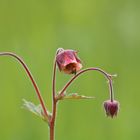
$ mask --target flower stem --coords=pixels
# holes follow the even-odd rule
[[[52,95],[53,101],[53,105],[55,101],[56,89],[56,56],[59,52],[63,50],[62,48],[58,48],[56,52],[55,58],[54,58],[53,71],[52,83],[52,87],[53,97]]]
[[[54,140],[54,125],[51,125],[50,128],[50,140]]]
[[[55,99],[56,90],[55,92],[56,88],[56,58],[54,61],[53,75],[53,79],[52,82],[53,80],[52,85],[52,90],[53,94],[52,99],[53,97],[53,103]]]
[[[49,123],[50,135],[50,140],[54,140],[55,134],[55,126],[56,112],[57,106],[56,91],[56,56],[59,52],[61,49],[60,47],[56,52],[56,54],[54,60],[53,70],[52,85],[52,115]]]
[[[50,140],[54,140],[55,134],[55,125],[56,113],[57,105],[57,101],[55,100],[53,104],[53,112],[52,116],[49,127],[50,129]]]
[[[110,99],[113,103],[114,96],[113,98],[113,91],[112,78],[111,80],[112,77],[113,76],[107,73],[101,69],[100,68],[96,68],[92,67],[94,68],[88,68],[80,71],[69,80],[63,88],[60,93],[59,96],[63,96],[63,95],[66,90],[75,79],[82,74],[88,71],[95,70],[93,71],[97,71],[101,73],[108,79],[109,83],[110,98]]]
[[[17,60],[19,61],[17,62],[21,62],[20,63],[23,67],[31,81],[37,94],[39,100],[41,105],[44,112],[45,118],[46,116],[48,120],[49,118],[48,114],[47,109],[44,102],[39,89],[36,82],[33,77],[29,69],[25,63],[20,57],[13,53],[9,52],[2,52],[1,51],[0,56],[9,56],[13,57]]]

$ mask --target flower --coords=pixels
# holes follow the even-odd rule
[[[78,58],[77,53],[76,51],[72,50],[68,50],[60,49],[60,52],[59,50],[56,56],[56,60],[59,70],[67,74],[76,74],[76,72],[80,70],[82,67],[81,60]]]
[[[107,116],[108,116],[113,118],[115,115],[116,117],[119,109],[119,102],[115,101],[116,100],[110,101],[112,100],[108,100],[104,102],[104,108]]]

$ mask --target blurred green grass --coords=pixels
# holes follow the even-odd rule
[[[78,93],[97,97],[93,100],[85,101],[66,101],[59,103],[57,115],[56,134],[56,140],[85,140],[89,139],[106,140],[110,139],[117,140],[132,140],[140,137],[139,131],[140,127],[139,95],[140,91],[139,85],[140,81],[140,67],[139,63],[140,55],[139,56],[140,48],[140,17],[140,2],[137,0],[108,1],[100,0],[70,0],[72,1],[64,0],[55,1],[43,0],[26,0],[22,1],[14,0],[0,0],[0,51],[11,51],[16,53],[23,58],[31,70],[40,88],[49,109],[51,110],[51,79],[53,59],[55,52],[58,47],[69,48],[79,50],[80,57],[83,61],[84,67],[93,66],[100,67],[112,74],[117,73],[118,77],[114,81],[115,98],[120,101],[121,105],[120,113],[117,118],[113,119],[106,118],[103,111],[102,106],[103,101],[108,99],[108,88],[105,80],[101,74],[90,72],[80,77],[68,90],[70,92],[78,92]],[[0,113],[0,139],[9,140],[39,140],[46,140],[48,137],[48,130],[47,125],[36,117],[21,108],[23,98],[30,100],[38,104],[34,90],[28,78],[25,73],[17,62],[7,57],[0,57]],[[59,90],[70,77],[62,74],[58,73],[58,78],[57,89]]]

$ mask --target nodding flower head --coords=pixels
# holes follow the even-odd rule
[[[117,101],[113,100],[114,101],[108,100],[104,102],[104,108],[107,116],[111,117],[112,119],[115,115],[116,117],[119,109],[119,103]]]
[[[59,50],[58,51],[58,52],[56,56],[56,60],[59,70],[67,74],[76,74],[76,72],[80,70],[82,67],[81,61],[80,60],[77,55],[77,52],[73,50],[67,50],[61,49]]]

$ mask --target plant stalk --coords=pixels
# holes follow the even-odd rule
[[[113,103],[114,98],[113,91],[112,78],[111,80],[112,77],[113,76],[107,73],[101,69],[100,68],[96,68],[92,67],[93,68],[87,68],[83,70],[80,71],[69,80],[63,88],[60,93],[59,96],[63,96],[63,95],[66,90],[76,78],[77,78],[82,74],[88,71],[95,70],[93,71],[97,71],[103,74],[109,82],[109,87],[110,99]]]
[[[57,106],[57,102],[56,99],[53,105],[53,113],[50,123],[49,127],[50,131],[50,140],[55,140],[55,127],[56,113]]]
[[[41,105],[44,112],[45,118],[46,116],[48,120],[49,118],[46,106],[45,105],[44,101],[41,95],[41,93],[37,85],[37,84],[32,75],[31,72],[25,63],[20,57],[15,54],[11,52],[2,52],[1,51],[0,56],[9,56],[13,57],[17,60],[19,61],[17,62],[21,62],[20,63],[23,67],[31,81],[36,92]]]
[[[56,96],[56,56],[59,50],[59,48],[56,52],[56,54],[54,60],[53,69],[52,84],[52,114],[49,125],[50,133],[50,140],[54,140],[55,138],[55,122],[56,116],[57,102],[58,101],[55,96]]]

